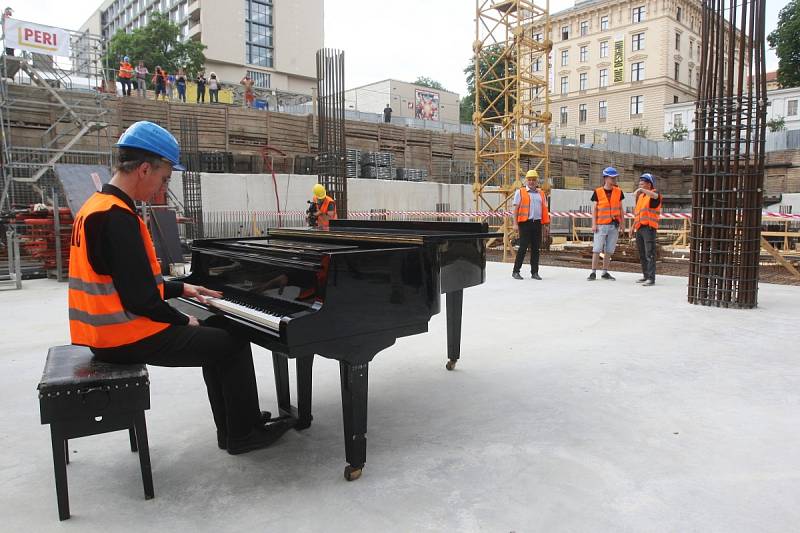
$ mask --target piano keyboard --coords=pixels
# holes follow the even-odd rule
[[[251,305],[239,303],[222,298],[206,297],[206,304],[220,310],[265,326],[275,331],[279,331],[279,325],[282,317]]]

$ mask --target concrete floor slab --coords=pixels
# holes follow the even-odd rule
[[[486,284],[465,291],[462,358],[455,372],[445,371],[445,319],[442,313],[432,320],[429,334],[406,338],[377,356],[370,369],[368,462],[361,479],[350,484],[342,479],[344,460],[337,361],[316,358],[314,376],[314,423],[305,432],[290,432],[272,448],[234,457],[218,451],[200,370],[150,368],[152,409],[147,413],[156,499],[144,501],[137,457],[129,451],[125,431],[71,441],[71,464],[68,468],[72,520],[58,523],[48,428],[40,425],[36,391],[48,346],[67,343],[66,285],[44,280],[25,282],[23,291],[0,292],[4,320],[0,356],[0,450],[0,514],[4,531],[194,530],[215,531],[795,531],[800,523],[800,376],[798,341],[800,287],[761,285],[758,310],[743,311],[696,307],[686,303],[686,278],[661,277],[653,288],[634,284],[635,274],[617,274],[617,282],[585,282],[586,270],[543,268],[544,281],[510,279],[510,265],[489,263]],[[263,409],[275,409],[271,359],[257,347],[256,360]]]

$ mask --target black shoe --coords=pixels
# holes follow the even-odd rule
[[[512,278],[519,280],[521,280],[523,279],[519,272],[513,272],[512,274]]]
[[[589,276],[587,278],[588,281],[592,281],[596,280],[596,274],[595,272],[591,272]]]
[[[655,281],[649,279],[642,283],[643,286],[651,286],[655,285]]]
[[[636,279],[636,283],[643,283],[647,281],[649,279],[644,277],[637,280]]]
[[[538,273],[532,273],[531,277],[535,280],[542,280]]]
[[[255,428],[245,437],[234,439],[229,439],[227,448],[227,452],[232,455],[236,455],[259,449],[268,447],[275,442],[286,432],[294,426],[294,419],[285,419],[270,424],[264,427],[259,426]]]
[[[615,279],[610,273],[606,272],[602,274],[601,278],[607,280],[615,281]]]
[[[217,431],[217,435],[218,447],[223,450],[227,449],[227,432]],[[268,411],[261,411],[259,420],[258,425],[263,425],[267,424],[272,421],[273,421],[271,413]]]

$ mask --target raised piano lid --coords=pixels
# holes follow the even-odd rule
[[[330,221],[330,230],[323,230],[312,228],[274,228],[267,230],[270,237],[320,241],[347,241],[407,244],[426,244],[453,240],[476,239],[487,239],[495,237],[502,237],[502,233],[489,233],[488,223],[482,222],[395,221],[382,221],[340,219]]]

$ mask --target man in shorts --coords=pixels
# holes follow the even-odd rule
[[[587,281],[593,281],[597,279],[596,271],[600,260],[600,254],[603,253],[603,270],[602,279],[614,281],[615,279],[608,271],[612,255],[615,249],[621,226],[624,231],[624,216],[622,206],[624,195],[621,190],[616,184],[618,173],[615,168],[609,166],[603,170],[603,186],[596,189],[591,199],[593,203],[592,216],[593,246],[592,269]]]

